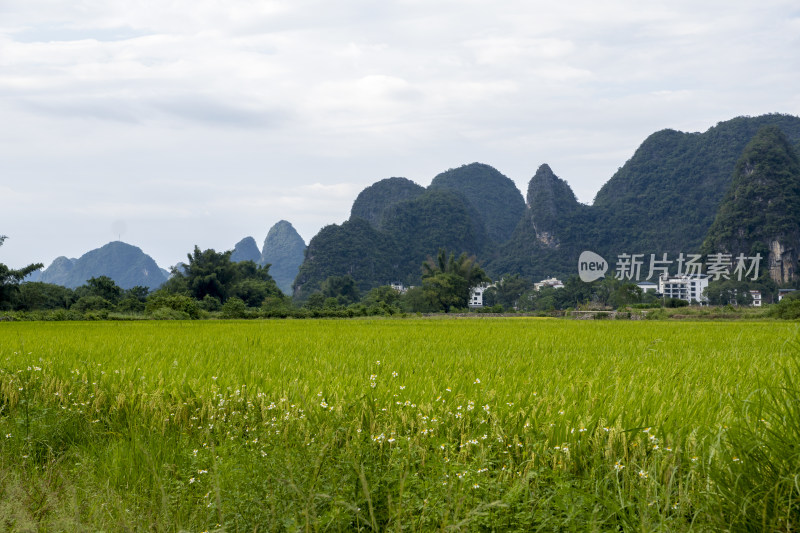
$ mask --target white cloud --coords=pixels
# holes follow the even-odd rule
[[[512,0],[501,5],[480,0],[286,1],[147,0],[136,3],[120,0],[6,0],[0,4],[0,120],[15,127],[0,130],[0,180],[17,194],[14,210],[0,213],[0,233],[12,234],[17,245],[0,249],[18,263],[39,259],[41,249],[56,251],[69,240],[73,256],[102,243],[109,217],[122,212],[140,246],[180,259],[201,234],[217,247],[231,246],[245,234],[284,218],[293,222],[308,240],[321,225],[346,219],[357,192],[378,179],[401,174],[425,185],[437,172],[476,160],[491,164],[515,180],[522,192],[539,164],[546,162],[573,186],[580,199],[587,202],[650,132],[665,128],[702,130],[732,116],[775,111],[800,114],[800,8],[788,0],[694,2],[689,0],[544,3]]]

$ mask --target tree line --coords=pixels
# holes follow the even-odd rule
[[[605,309],[663,307],[676,307],[688,304],[680,300],[660,299],[651,293],[646,293],[632,283],[612,278],[586,284],[576,276],[567,279],[562,288],[544,287],[537,290],[530,280],[517,274],[505,275],[493,283],[474,257],[441,249],[435,257],[429,256],[420,266],[422,284],[400,292],[389,285],[377,286],[362,294],[356,279],[349,275],[326,277],[318,290],[301,300],[286,296],[278,287],[269,273],[270,265],[259,265],[251,261],[231,262],[232,251],[201,250],[196,246],[185,263],[173,267],[168,281],[155,291],[141,286],[123,289],[107,276],[94,277],[76,289],[40,282],[23,282],[25,277],[43,266],[37,263],[15,271],[0,263],[0,310],[19,318],[46,319],[120,319],[141,318],[164,319],[306,317],[343,317],[431,313],[469,312],[471,289],[483,285],[483,308],[472,310],[479,312],[534,312],[546,314],[559,314],[570,309],[588,308]],[[744,306],[751,303],[750,289],[761,290],[767,304],[778,287],[764,275],[759,281],[751,283],[727,281],[712,284],[705,293],[712,305]],[[793,315],[796,304],[784,304],[777,316]],[[0,235],[0,246],[6,238]]]

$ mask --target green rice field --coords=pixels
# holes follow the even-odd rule
[[[751,322],[578,321],[528,318],[148,322],[0,322],[0,531],[799,531],[800,527],[800,354],[797,323]]]

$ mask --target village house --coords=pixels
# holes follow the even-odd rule
[[[405,294],[407,292],[408,288],[404,286],[404,284],[400,282],[392,282],[390,285],[392,289],[393,289],[401,294]]]
[[[484,292],[489,288],[495,285],[484,283],[470,289],[470,295],[468,304],[469,308],[482,308],[484,305]]]
[[[556,289],[563,288],[564,284],[556,278],[549,278],[534,284],[535,291],[538,291],[545,287],[551,287]]]
[[[761,307],[762,305],[762,296],[761,291],[757,290],[750,290],[749,292],[751,296],[752,301],[751,306],[756,307]]]
[[[708,287],[709,279],[707,275],[682,275],[678,276],[664,275],[659,276],[658,291],[665,298],[674,298],[683,300],[692,303],[697,303],[704,304],[708,302],[708,298],[704,295],[704,289]]]

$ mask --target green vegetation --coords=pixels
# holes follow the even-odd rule
[[[485,229],[480,219],[476,217],[473,209],[462,195],[454,191],[430,189],[415,198],[391,206],[384,214],[381,225],[382,230],[396,245],[397,260],[400,265],[401,280],[407,283],[415,283],[419,282],[419,265],[430,255],[443,248],[476,255],[483,251],[488,243]],[[392,280],[381,281],[382,284]]]
[[[268,272],[268,268],[262,267],[251,261],[232,262],[230,259],[232,251],[219,253],[211,249],[202,251],[196,246],[194,252],[188,255],[189,263],[182,269],[176,269],[169,282],[162,290],[174,293],[183,293],[197,300],[215,300],[222,304],[231,297],[235,297],[246,302],[248,306],[254,307],[259,305],[268,297],[283,296]]]
[[[561,243],[559,236],[574,237],[571,233],[572,228],[564,221],[581,214],[583,207],[577,200],[572,190],[566,182],[555,175],[547,164],[540,166],[533,178],[530,180],[527,195],[527,204],[531,210],[529,220],[533,228],[538,241],[547,246],[557,246]]]
[[[0,311],[11,307],[10,303],[13,297],[18,293],[20,284],[23,279],[31,273],[40,269],[44,266],[41,263],[29,265],[22,269],[11,269],[4,264],[0,263]],[[4,235],[0,235],[0,248],[8,237]]]
[[[319,289],[324,280],[331,276],[350,275],[358,281],[360,291],[366,292],[372,287],[390,283],[399,276],[394,260],[397,246],[391,240],[374,228],[364,219],[356,218],[339,225],[330,225],[325,227],[310,241],[306,254],[306,259],[301,266],[293,285],[295,298],[303,301]]]
[[[769,126],[761,129],[747,146],[737,164],[733,176],[733,181],[719,209],[703,245],[703,253],[726,252],[736,257],[740,254],[747,256],[761,253],[765,260],[769,252],[767,245],[777,241],[792,252],[788,262],[797,264],[797,252],[794,248],[800,240],[800,225],[797,220],[800,209],[800,160],[784,134],[777,127]],[[792,279],[781,279],[786,283]],[[763,272],[769,274],[766,267]]]
[[[363,294],[352,276],[330,276],[304,301],[291,300],[276,289],[266,269],[249,262],[233,263],[222,261],[227,255],[208,250],[200,253],[201,261],[212,257],[216,267],[205,266],[173,277],[162,289],[151,293],[145,286],[123,290],[108,277],[93,278],[75,290],[39,282],[22,282],[6,304],[11,311],[0,313],[0,320],[139,320],[146,319],[169,320],[234,318],[341,318],[402,315],[411,313],[519,313],[546,316],[570,316],[570,310],[594,311],[618,318],[673,318],[667,309],[687,306],[685,301],[658,298],[652,293],[643,293],[636,285],[611,278],[586,284],[576,276],[567,279],[563,288],[544,287],[536,291],[530,282],[520,276],[506,276],[484,290],[484,308],[468,309],[468,288],[490,281],[474,257],[460,256],[441,250],[436,259],[430,258],[422,265],[422,284],[401,292],[387,285],[376,287]],[[775,283],[723,281],[712,283],[706,293],[712,303],[712,307],[689,307],[675,318],[720,319],[767,318],[796,319],[795,312],[783,306],[768,305],[774,298]],[[760,289],[767,306],[751,309],[749,289]]]
[[[795,292],[785,297],[779,302],[768,310],[768,316],[789,320],[796,320],[800,319],[800,292]]]
[[[429,257],[422,265],[422,295],[429,303],[431,311],[443,311],[447,312],[454,309],[467,309],[471,288],[491,281],[477,264],[474,257],[468,257],[464,252],[457,258],[451,253],[448,257],[447,250],[441,249],[435,259]]]
[[[428,190],[450,190],[463,196],[474,211],[492,242],[501,243],[509,239],[525,210],[525,202],[513,181],[487,164],[473,163],[452,169],[435,176]]]
[[[391,178],[377,182],[360,193],[353,206],[350,219],[340,226],[333,225],[323,228],[310,242],[306,258],[294,283],[296,297],[303,300],[320,288],[322,281],[331,276],[352,275],[363,294],[375,287],[395,282],[418,286],[421,282],[419,264],[439,249],[445,248],[489,259],[496,243],[508,240],[525,209],[524,200],[512,181],[487,165],[475,163],[452,169],[437,176],[427,190],[404,178]]]
[[[258,248],[255,239],[252,237],[246,237],[238,242],[234,247],[230,259],[232,262],[251,261],[257,264],[261,262],[262,255]]]
[[[362,191],[354,204],[350,223],[362,217],[373,231],[342,226],[321,231],[312,242],[318,253],[308,255],[297,281],[304,299],[329,276],[352,275],[363,292],[391,281],[419,284],[417,264],[442,246],[476,255],[494,280],[515,273],[533,282],[552,276],[565,277],[574,273],[576,260],[582,250],[592,250],[610,259],[621,253],[697,253],[730,187],[738,159],[762,127],[770,127],[786,138],[786,155],[800,139],[800,117],[774,114],[757,117],[740,117],[721,123],[703,133],[682,133],[668,129],[651,135],[599,191],[592,206],[580,204],[566,181],[557,178],[548,165],[542,165],[529,182],[526,207],[514,183],[491,167],[475,163],[447,171],[435,177],[427,191],[402,177],[383,180]],[[791,251],[800,248],[798,209],[794,209],[793,191],[799,187],[797,179],[757,190],[767,194],[747,195],[735,212],[748,211],[746,220],[756,219],[764,210],[790,228],[783,241]],[[774,172],[795,174],[785,167],[791,156],[772,162]],[[763,240],[744,252],[761,251],[766,259],[768,242]],[[795,251],[781,261],[791,263],[794,272],[800,271]],[[364,249],[373,249],[370,260],[361,256]],[[750,224],[749,234],[759,233],[759,225]],[[450,198],[430,195],[435,192],[449,192]]]
[[[600,228],[594,221],[591,208],[577,202],[574,194],[568,184],[553,173],[547,164],[541,165],[529,183],[527,195],[528,207],[510,239],[499,248],[498,252],[486,268],[491,272],[502,272],[508,274],[518,274],[534,282],[553,275],[567,273],[574,274],[577,258],[583,249],[589,249],[598,244],[596,236]],[[589,241],[588,235],[593,235],[594,240]],[[592,242],[592,246],[588,245],[587,241]]]
[[[695,251],[699,249],[725,195],[729,190],[736,165],[746,146],[763,126],[776,126],[793,142],[800,140],[800,118],[774,114],[757,117],[740,117],[723,122],[703,133],[684,133],[666,130],[651,135],[639,148],[634,155],[599,191],[592,207],[598,220],[602,220],[608,231],[600,235],[601,245],[597,247],[600,254],[607,250],[620,253],[618,249],[646,251],[650,253]]]
[[[381,180],[361,191],[354,202],[351,211],[351,218],[361,218],[367,221],[377,229],[380,225],[383,214],[387,208],[399,202],[417,197],[425,191],[423,187],[405,178],[394,177]]]
[[[447,530],[793,531],[800,520],[800,450],[800,387],[795,325],[784,323],[710,323],[571,321],[525,319],[405,320],[47,324],[0,323],[0,528],[13,531],[44,530],[258,531]]]
[[[498,305],[505,309],[519,309],[521,305],[521,298],[523,294],[530,292],[533,288],[533,283],[518,275],[510,275],[504,277],[484,292],[484,305],[490,307]]]

